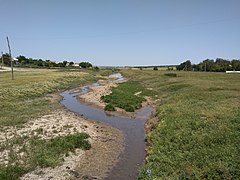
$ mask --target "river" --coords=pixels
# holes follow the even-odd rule
[[[146,106],[141,109],[135,114],[135,118],[125,117],[127,116],[107,115],[104,111],[85,104],[77,99],[76,96],[85,93],[89,93],[89,86],[98,86],[98,83],[93,83],[92,85],[79,87],[81,88],[81,92],[76,93],[72,93],[74,90],[69,90],[62,93],[63,99],[61,102],[65,107],[71,111],[78,113],[91,121],[96,121],[101,122],[118,129],[124,134],[124,149],[119,158],[118,162],[109,173],[106,179],[123,180],[130,180],[137,179],[138,173],[140,166],[144,163],[145,155],[145,142],[144,125],[146,121],[151,115],[153,111],[153,108],[149,106]],[[109,77],[113,77],[117,78],[116,81],[123,79],[122,75],[118,73],[119,74],[113,74]]]

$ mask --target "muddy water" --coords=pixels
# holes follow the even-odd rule
[[[132,118],[121,116],[109,116],[103,111],[87,105],[78,101],[76,98],[77,95],[89,92],[88,86],[81,87],[82,91],[74,94],[70,91],[66,91],[62,93],[63,99],[61,103],[67,108],[72,111],[80,114],[89,119],[96,121],[102,122],[120,130],[123,132],[125,138],[124,145],[124,150],[120,156],[120,160],[108,175],[107,179],[112,179],[116,180],[120,179],[125,180],[133,180],[137,178],[139,167],[143,164],[145,155],[144,129],[144,124],[147,119],[151,114],[153,110],[152,108],[147,106],[143,108],[138,112],[136,114],[136,118]],[[95,83],[94,86],[99,85]]]

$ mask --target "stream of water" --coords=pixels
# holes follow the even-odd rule
[[[137,179],[139,168],[144,162],[145,152],[145,144],[144,137],[145,139],[144,130],[144,124],[154,110],[150,106],[146,106],[136,113],[135,118],[125,117],[124,116],[108,115],[102,110],[93,107],[85,104],[78,100],[77,100],[76,96],[82,94],[89,92],[89,86],[83,86],[79,88],[81,88],[81,92],[75,93],[71,90],[61,93],[61,96],[63,96],[63,100],[61,102],[65,107],[72,111],[80,114],[89,119],[89,121],[96,121],[104,123],[120,130],[124,135],[124,151],[121,153],[119,161],[113,168],[108,175],[106,179],[117,180],[132,180]],[[120,73],[111,75],[111,77],[115,77],[118,81],[124,79]],[[98,86],[98,83],[95,83],[90,86]]]

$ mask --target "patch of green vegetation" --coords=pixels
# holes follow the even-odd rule
[[[145,99],[144,96],[153,96],[154,94],[154,92],[150,90],[145,89],[141,84],[136,81],[129,81],[119,84],[119,86],[115,87],[112,88],[112,92],[110,95],[102,96],[101,98],[104,102],[108,103],[107,105],[108,107],[110,103],[111,104],[110,106],[122,108],[128,112],[132,112],[141,107],[141,103],[146,100]],[[138,95],[135,95],[135,93],[139,93],[137,92],[142,92]]]
[[[176,72],[178,78],[167,78],[164,71],[159,71],[155,72],[146,70],[139,71],[135,70],[123,70],[124,75],[138,81],[146,87],[151,87],[161,99],[161,105],[157,108],[159,122],[147,136],[149,147],[146,164],[140,172],[139,179],[235,179],[240,179],[240,146],[238,145],[240,141],[240,106],[239,102],[240,96],[240,74],[184,72]]]
[[[114,107],[111,103],[109,104],[107,104],[104,109],[106,111],[116,111],[115,105]]]
[[[22,148],[22,152],[28,155],[24,159],[20,159],[25,163],[19,163],[19,155],[12,151],[9,151],[13,154],[11,155],[9,160],[10,164],[6,166],[0,166],[0,179],[17,179],[26,173],[38,167],[54,167],[60,165],[63,161],[64,155],[70,152],[74,152],[76,148],[80,148],[84,150],[87,150],[91,148],[91,146],[87,138],[89,138],[89,135],[85,133],[78,133],[74,134],[61,137],[57,137],[52,139],[47,140],[43,139],[39,139],[38,136],[34,136],[28,139],[29,146]],[[20,144],[16,141],[12,141],[7,143],[8,149],[12,149],[14,144]],[[20,139],[22,144],[26,138],[19,137],[14,138],[16,139]]]
[[[31,150],[31,155],[30,162],[31,166],[48,167],[54,167],[62,163],[63,161],[62,156],[70,151],[73,152],[76,148],[80,148],[84,150],[87,150],[91,148],[91,147],[90,143],[86,140],[89,136],[88,134],[84,133],[77,133],[73,135],[69,135],[62,137],[57,137],[49,140],[33,139],[30,140]]]
[[[3,180],[13,180],[17,179],[26,173],[26,172],[25,168],[20,165],[12,165],[8,166],[0,166],[0,179]]]

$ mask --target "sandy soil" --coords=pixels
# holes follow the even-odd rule
[[[70,154],[70,156],[64,158],[64,162],[62,165],[55,168],[40,168],[23,176],[21,179],[27,180],[38,179],[54,179],[58,180],[63,179],[103,179],[106,175],[106,174],[113,166],[117,161],[119,155],[122,150],[122,146],[123,138],[122,134],[117,130],[108,126],[98,123],[92,123],[74,113],[62,110],[50,115],[44,117],[42,118],[49,121],[37,121],[37,124],[45,123],[50,122],[50,124],[54,124],[55,128],[54,129],[58,131],[56,135],[60,134],[64,136],[64,133],[71,134],[75,132],[87,132],[90,136],[90,142],[92,146],[91,150],[85,151],[78,149],[75,154]],[[61,132],[62,127],[66,126],[70,127],[67,131]],[[35,122],[34,126],[38,126]],[[59,119],[60,121],[55,120]]]
[[[90,105],[93,105],[99,108],[104,109],[105,105],[105,103],[101,100],[101,96],[103,96],[107,95],[111,93],[111,88],[117,86],[117,83],[110,82],[103,80],[101,80],[97,82],[101,85],[97,86],[90,86],[89,89],[90,89],[89,93],[80,95],[78,97],[81,101],[86,103]]]
[[[64,157],[64,162],[62,165],[55,168],[39,168],[24,175],[21,179],[27,180],[38,179],[54,179],[58,180],[65,179],[103,179],[106,175],[117,162],[119,156],[123,149],[123,134],[118,130],[97,122],[89,121],[85,118],[75,113],[67,111],[67,110],[63,108],[59,110],[56,110],[50,114],[41,117],[30,121],[22,126],[8,127],[1,127],[0,136],[0,143],[5,144],[19,137],[29,136],[28,137],[37,135],[43,139],[50,139],[58,136],[62,136],[79,132],[87,132],[90,136],[89,140],[92,146],[90,150],[85,151],[77,149],[75,153],[70,153],[68,157]],[[23,144],[19,144],[9,148],[0,151],[0,164],[4,165],[9,164],[10,149],[14,150],[20,160],[26,158],[26,154],[20,152],[21,148],[28,143],[27,141]],[[58,95],[49,95],[49,98],[54,102],[58,101],[62,98]]]

